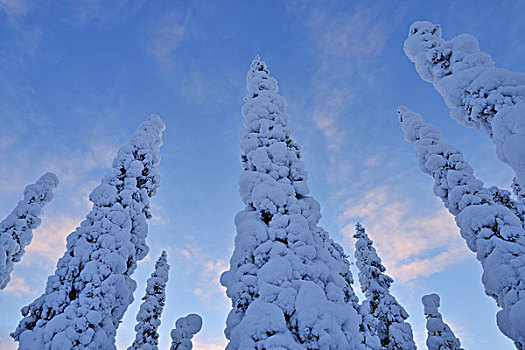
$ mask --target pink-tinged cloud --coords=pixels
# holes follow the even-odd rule
[[[147,51],[156,58],[164,69],[171,70],[175,64],[173,55],[181,43],[186,32],[185,27],[185,22],[189,19],[183,12],[173,11],[166,14],[147,31]]]
[[[348,223],[343,229],[346,242],[353,247],[354,220],[361,220],[364,224],[370,237],[374,240],[374,244],[388,271],[394,278],[404,282],[420,277],[426,277],[445,270],[450,266],[470,258],[471,256],[462,238],[452,216],[443,208],[427,216],[418,216],[413,213],[414,204],[409,200],[397,197],[386,187],[377,187],[365,194],[358,203],[354,202],[347,207],[342,216],[343,220]]]
[[[226,339],[218,337],[210,338],[205,338],[201,339],[197,333],[195,340],[193,342],[193,350],[224,350],[227,344]]]
[[[13,295],[14,296],[20,296],[31,293],[31,288],[24,278],[18,276],[14,276],[11,280],[6,288],[5,287],[4,293]]]

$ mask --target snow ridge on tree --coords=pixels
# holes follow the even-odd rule
[[[136,283],[131,277],[139,260],[143,259],[147,253],[146,237],[148,232],[147,220],[150,216],[149,198],[156,194],[160,181],[156,167],[160,160],[161,134],[165,127],[160,117],[153,115],[142,123],[126,145],[120,148],[113,162],[113,171],[105,176],[99,186],[93,190],[89,197],[94,207],[78,228],[67,237],[67,250],[59,260],[54,274],[48,278],[45,293],[22,309],[23,318],[11,336],[19,342],[19,349],[115,349],[115,335],[120,322],[127,308],[132,302]]]
[[[155,265],[155,269],[151,276],[147,281],[146,292],[136,318],[137,324],[135,327],[136,335],[135,340],[128,350],[154,350],[158,349],[158,341],[159,335],[157,331],[161,323],[161,315],[165,304],[166,298],[165,290],[169,275],[169,266],[167,262],[167,254],[163,250]]]
[[[443,321],[441,313],[439,312],[440,300],[440,296],[434,293],[432,294],[423,296],[422,301],[424,308],[424,313],[427,320],[426,324],[427,332],[427,339],[426,343],[429,350],[464,350],[461,346],[459,339],[454,334],[448,325]]]
[[[392,278],[385,274],[386,269],[382,264],[381,260],[373,246],[373,242],[368,236],[363,226],[357,222],[354,237],[356,239],[355,250],[356,265],[360,271],[358,275],[362,291],[366,297],[361,306],[361,311],[363,318],[370,326],[366,327],[373,330],[375,334],[379,337],[380,345],[379,349],[397,350],[406,349],[415,350],[416,346],[413,337],[412,329],[410,325],[406,320],[409,315],[405,310],[390,293],[390,287],[393,282]]]
[[[59,182],[55,174],[51,173],[46,173],[39,178],[36,183],[28,185],[24,191],[24,196],[23,200],[19,201],[15,208],[0,224],[0,290],[3,290],[8,284],[10,280],[10,275],[14,268],[14,264],[20,262],[25,252],[25,247],[31,243],[33,235],[32,230],[37,228],[42,223],[39,217],[42,213],[44,208],[53,198],[53,191],[57,186]]]
[[[447,41],[443,39],[440,26],[426,21],[411,24],[409,35],[404,44],[404,50],[411,61],[415,63],[417,71],[423,80],[433,83],[434,87],[443,97],[447,105],[451,110],[450,115],[463,125],[476,128],[481,128],[495,141],[498,157],[513,168],[521,184],[525,183],[525,73],[519,73],[496,67],[490,55],[479,50],[478,43],[474,36],[463,34]]]
[[[171,332],[172,343],[170,349],[171,350],[191,350],[193,347],[191,340],[195,334],[196,334],[201,330],[202,326],[202,319],[199,315],[195,314],[190,314],[185,317],[179,318],[175,324],[175,328]]]
[[[232,302],[232,308],[227,319],[225,334],[229,342],[227,350],[247,349],[359,349],[364,347],[363,336],[359,331],[361,320],[358,310],[358,300],[352,289],[352,278],[349,268],[349,263],[340,245],[336,244],[318,224],[321,217],[319,203],[308,195],[307,176],[298,145],[291,138],[292,130],[289,125],[290,118],[286,111],[286,100],[279,95],[277,82],[270,74],[265,63],[256,56],[247,75],[247,94],[242,110],[245,128],[241,135],[242,164],[244,169],[239,180],[240,194],[246,206],[235,218],[237,233],[229,270],[222,274],[221,282]]]
[[[422,117],[404,107],[399,107],[398,112],[405,139],[413,144],[421,170],[434,177],[434,193],[441,198],[450,213],[454,215],[461,234],[470,249],[477,254],[477,259],[481,262],[483,269],[482,281],[486,294],[494,298],[501,309],[497,315],[497,322],[501,332],[513,340],[518,349],[523,349],[525,344],[525,233],[522,222],[513,210],[495,201],[491,189],[484,187],[483,182],[476,178],[470,165],[465,161],[461,152],[455,147],[443,141],[439,129],[432,125],[425,123]]]

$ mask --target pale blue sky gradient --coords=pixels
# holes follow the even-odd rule
[[[322,204],[322,225],[353,255],[353,223],[361,219],[395,281],[393,292],[408,311],[420,349],[426,337],[420,296],[433,292],[441,294],[443,315],[466,347],[474,350],[513,349],[511,342],[498,332],[495,322],[496,305],[482,292],[480,265],[466,247],[450,215],[432,192],[432,178],[418,170],[412,146],[404,141],[394,108],[404,104],[441,128],[445,139],[460,148],[484,183],[508,188],[513,172],[496,158],[494,145],[482,132],[464,128],[451,119],[440,95],[420,77],[402,49],[411,22],[425,19],[442,25],[445,39],[467,32],[477,37],[482,50],[491,54],[498,66],[524,72],[525,1],[406,1],[402,2],[326,1],[109,1],[48,1],[0,0],[0,216],[6,216],[22,196],[23,187],[47,171],[55,171],[61,182],[53,202],[44,210],[43,221],[21,264],[16,265],[10,287],[1,293],[0,349],[15,348],[8,336],[20,319],[19,309],[41,294],[59,256],[63,255],[66,237],[91,209],[87,196],[110,167],[116,151],[150,113],[159,114],[167,124],[160,168],[163,184],[154,200],[148,242],[152,251],[135,272],[138,288],[118,334],[118,348],[126,348],[133,342],[135,317],[146,281],[161,250],[166,248],[171,269],[161,330],[161,347],[169,347],[169,332],[177,318],[195,311],[204,317],[203,331],[197,335],[194,350],[215,350],[224,345],[223,328],[229,305],[217,277],[227,267],[235,232],[233,217],[243,207],[236,186],[241,169],[239,144],[246,71],[257,53],[268,65],[288,103],[296,140],[302,147],[312,195]]]

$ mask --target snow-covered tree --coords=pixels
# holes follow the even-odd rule
[[[358,276],[362,291],[366,298],[363,302],[361,307],[364,320],[372,324],[372,328],[378,336],[381,344],[380,349],[396,350],[405,349],[415,350],[416,346],[413,337],[412,329],[410,325],[406,320],[409,316],[405,309],[398,303],[395,297],[390,294],[390,287],[393,282],[392,278],[385,274],[386,269],[382,264],[381,260],[373,246],[373,242],[368,236],[363,226],[357,222],[354,238],[356,238],[355,251],[356,265],[359,270]]]
[[[175,324],[175,328],[171,332],[172,343],[170,349],[171,350],[191,350],[193,346],[191,340],[195,334],[201,330],[202,326],[202,319],[199,315],[195,314],[190,314],[185,317],[179,318]]]
[[[415,63],[417,71],[424,80],[433,83],[434,87],[443,97],[451,112],[451,116],[464,125],[476,128],[481,128],[495,141],[498,157],[513,168],[521,184],[525,184],[525,73],[519,73],[496,67],[490,55],[479,50],[478,43],[475,37],[465,34],[460,35],[448,41],[443,39],[440,26],[424,21],[413,23],[404,45],[405,52],[411,61]]]
[[[443,141],[439,129],[432,125],[426,124],[421,116],[401,106],[398,111],[405,139],[413,144],[421,170],[434,177],[434,193],[441,198],[450,213],[454,215],[461,234],[470,249],[477,254],[477,259],[481,262],[483,269],[482,281],[486,294],[494,298],[501,309],[497,315],[497,322],[501,331],[515,342],[517,349],[525,349],[525,231],[520,219],[513,210],[494,200],[492,190],[484,187],[483,182],[476,178],[470,165],[465,161],[461,152],[455,147]]]
[[[443,318],[439,312],[439,295],[432,293],[434,294],[425,295],[421,300],[423,303],[423,311],[427,320],[427,344],[428,350],[464,350],[461,346],[461,344],[447,324],[443,322]]]
[[[248,93],[242,110],[245,128],[241,136],[242,161],[244,169],[239,181],[240,193],[246,208],[235,217],[237,233],[229,270],[223,273],[220,280],[232,302],[232,308],[227,319],[225,334],[229,341],[227,350],[246,349],[360,349],[363,345],[363,337],[358,330],[362,319],[358,313],[358,301],[352,289],[352,278],[347,260],[341,246],[332,241],[327,232],[317,225],[321,216],[319,203],[308,195],[307,176],[298,145],[291,138],[292,130],[289,125],[290,118],[285,109],[286,101],[279,95],[277,82],[270,74],[265,64],[256,56],[247,75],[247,85]]]
[[[165,304],[166,296],[165,290],[169,275],[169,266],[167,262],[167,256],[164,250],[158,259],[155,265],[155,269],[151,276],[147,281],[145,296],[142,298],[143,302],[136,317],[138,323],[135,327],[136,335],[135,340],[128,350],[154,350],[158,349],[158,341],[159,335],[157,331],[161,323],[161,315]]]
[[[150,216],[149,197],[154,196],[161,181],[156,167],[160,160],[161,133],[165,126],[160,117],[153,115],[140,125],[125,147],[120,148],[113,164],[113,171],[104,177],[101,184],[89,195],[94,207],[78,228],[67,237],[67,250],[58,261],[54,275],[49,276],[44,294],[22,309],[23,318],[11,336],[18,341],[20,350],[39,349],[114,349],[116,330],[127,308],[132,302],[136,283],[131,277],[138,261],[144,258],[148,251],[146,240],[148,231],[147,220]]]
[[[31,243],[33,235],[32,230],[37,228],[42,221],[39,217],[42,213],[44,206],[48,204],[53,198],[53,190],[58,186],[58,178],[52,173],[46,173],[39,178],[35,183],[27,186],[24,191],[24,196],[23,200],[19,201],[15,208],[0,224],[0,290],[4,289],[10,281],[10,275],[13,270],[15,263],[20,262],[25,252],[25,247]]]

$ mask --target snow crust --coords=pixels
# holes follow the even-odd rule
[[[354,238],[356,238],[355,251],[356,265],[359,270],[358,276],[362,291],[366,298],[363,302],[360,310],[363,317],[364,329],[378,336],[381,345],[375,348],[382,349],[416,349],[411,326],[406,320],[409,316],[405,309],[398,303],[394,296],[390,294],[390,287],[393,282],[392,278],[385,274],[386,269],[382,264],[381,260],[373,246],[373,242],[368,236],[363,226],[357,222]]]
[[[202,326],[202,319],[199,315],[195,314],[190,314],[185,317],[180,318],[176,321],[175,325],[176,327],[171,332],[172,343],[170,349],[171,350],[191,350],[193,347],[191,340],[195,334],[197,334],[201,330]]]
[[[148,249],[145,241],[148,231],[146,219],[150,218],[149,198],[156,193],[161,179],[155,167],[160,161],[161,134],[165,127],[160,117],[153,115],[142,123],[126,145],[121,148],[113,162],[113,171],[105,176],[99,186],[93,190],[89,197],[93,204],[92,210],[78,228],[67,237],[67,250],[59,260],[54,274],[48,278],[45,292],[29,305],[22,308],[23,318],[11,336],[19,343],[19,350],[46,349],[115,349],[115,335],[120,322],[127,308],[132,302],[136,283],[131,277],[138,261],[146,256]]]
[[[232,302],[232,309],[228,315],[225,333],[228,340],[227,350],[249,349],[365,349],[363,334],[358,330],[362,319],[358,312],[358,300],[352,289],[352,276],[349,270],[349,263],[341,247],[330,238],[328,233],[317,225],[321,216],[319,203],[308,195],[307,176],[298,145],[291,138],[292,130],[289,125],[290,118],[286,111],[286,100],[279,95],[277,82],[270,74],[265,64],[256,56],[247,75],[247,95],[242,110],[245,128],[241,135],[241,143],[243,170],[239,181],[240,193],[246,208],[237,214],[235,221],[237,233],[229,270],[222,274],[221,282]]]
[[[137,323],[135,327],[136,335],[135,340],[128,350],[158,350],[158,341],[159,335],[157,331],[161,323],[161,315],[165,304],[166,298],[165,290],[169,275],[169,266],[167,262],[167,254],[163,250],[155,265],[155,269],[151,276],[147,281],[145,296],[142,298],[143,302],[136,317]]]
[[[10,280],[10,275],[14,268],[14,264],[20,262],[25,252],[25,247],[31,243],[33,236],[33,229],[35,229],[42,223],[39,217],[42,213],[44,208],[53,198],[53,191],[58,185],[59,181],[55,174],[51,173],[46,173],[39,178],[36,183],[28,185],[25,189],[23,198],[12,211],[0,224],[0,290],[3,290],[8,284]]]
[[[405,107],[399,107],[398,112],[405,139],[413,144],[421,170],[434,177],[434,193],[441,198],[450,213],[454,215],[461,234],[470,249],[477,254],[477,259],[481,262],[483,270],[482,280],[486,294],[494,298],[501,309],[497,315],[497,322],[501,331],[515,342],[517,349],[525,348],[525,235],[523,219],[518,215],[523,212],[523,203],[510,198],[510,193],[493,187],[489,188],[484,187],[483,182],[475,177],[471,166],[465,161],[461,152],[455,147],[443,141],[439,129],[432,125],[425,123],[420,115],[411,111]],[[501,199],[501,193],[505,193],[509,196]]]
[[[429,350],[464,350],[461,346],[459,339],[454,334],[448,325],[443,321],[442,316],[439,311],[440,299],[437,294],[430,294],[422,297],[422,301],[424,308],[424,313],[427,320],[426,324],[427,332],[427,339],[426,343]]]
[[[450,115],[463,125],[482,129],[495,141],[498,157],[514,169],[521,184],[525,184],[525,73],[514,72],[496,67],[490,55],[479,50],[477,39],[470,35],[462,34],[448,41],[443,39],[440,26],[426,21],[418,21],[411,25],[409,35],[404,44],[404,50],[411,61],[415,63],[417,71],[424,80],[433,83],[434,87],[443,97],[447,105],[451,110]]]

